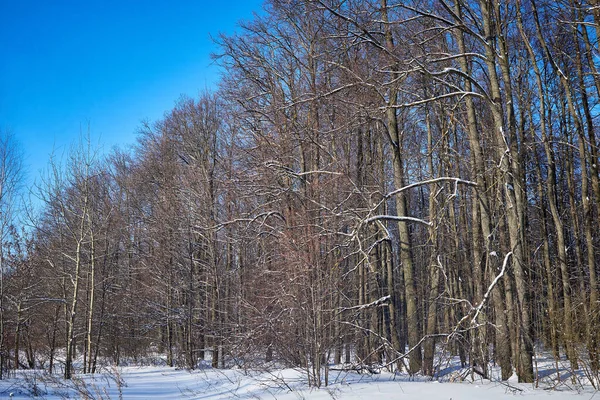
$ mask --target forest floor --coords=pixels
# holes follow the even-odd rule
[[[94,376],[81,374],[71,381],[65,381],[55,376],[33,371],[21,371],[0,382],[0,399],[24,399],[28,398],[53,399],[77,398],[88,399],[287,399],[366,399],[370,400],[383,399],[424,400],[430,399],[453,400],[485,399],[494,400],[505,399],[510,397],[557,400],[564,399],[600,399],[600,394],[586,383],[585,374],[570,375],[564,370],[559,381],[551,368],[538,370],[539,375],[545,377],[535,385],[518,383],[515,376],[506,382],[487,380],[471,376],[468,371],[453,367],[442,370],[439,378],[435,379],[383,372],[372,374],[334,370],[330,371],[329,386],[318,389],[309,387],[303,371],[292,369],[278,369],[255,371],[236,369],[219,370],[208,367],[193,371],[171,368],[163,366],[129,366],[116,368],[108,368]]]

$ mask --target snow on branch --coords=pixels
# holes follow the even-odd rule
[[[489,286],[480,303],[468,313],[461,318],[458,322],[454,331],[447,337],[449,338],[458,332],[463,322],[468,319],[472,312],[475,311],[471,320],[470,324],[473,328],[479,326],[477,323],[477,319],[481,312],[484,307],[488,301],[492,291],[504,275],[508,266],[508,262],[513,253],[512,251],[505,256],[501,270]]]
[[[411,102],[404,103],[395,105],[379,107],[383,109],[390,107],[397,108],[397,109],[414,107],[443,99],[453,97],[459,97],[463,98],[466,96],[470,96],[477,97],[485,99],[485,96],[480,93],[475,92],[471,91],[458,91],[437,96]]]
[[[510,258],[514,252],[510,251],[512,252],[507,253],[504,259],[502,267],[500,272],[491,283],[482,300],[475,310],[475,314],[471,320],[471,324],[475,324],[478,317],[483,307],[487,302],[492,291],[499,281],[504,275]]]
[[[387,302],[392,299],[390,295],[386,295],[370,303],[349,307],[343,307],[338,309],[339,311],[340,312],[352,310],[360,311],[368,308],[382,306],[386,306],[390,303]]]
[[[453,177],[440,177],[438,178],[434,178],[429,180],[421,181],[408,185],[390,192],[384,196],[386,200],[387,199],[402,192],[419,186],[431,184],[446,181],[455,182],[455,189],[459,183],[464,185],[476,187],[477,183],[459,178]]]
[[[384,202],[390,198],[400,193],[419,186],[432,184],[440,182],[454,182],[454,195],[456,195],[458,191],[458,185],[461,184],[475,187],[478,185],[474,182],[454,177],[441,177],[417,182],[394,190],[384,195],[381,201],[373,207],[371,211],[376,210]],[[412,222],[420,223],[428,226],[432,226],[432,223],[420,218],[405,216],[381,215],[369,216],[363,222],[368,224],[368,223],[385,220]]]
[[[381,220],[391,220],[398,221],[415,222],[423,224],[428,226],[432,226],[432,223],[419,218],[404,216],[381,215],[376,215],[365,220],[365,223],[368,223]]]
[[[279,162],[271,160],[264,163],[267,168],[271,168],[279,170],[285,174],[298,178],[313,174],[323,174],[334,175],[339,176],[344,174],[338,172],[325,170],[316,170],[301,172],[297,172]]]

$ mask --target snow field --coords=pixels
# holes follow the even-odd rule
[[[180,370],[167,367],[124,367],[95,375],[80,376],[72,382],[65,382],[58,378],[45,380],[42,374],[22,372],[16,377],[0,382],[0,399],[25,399],[35,397],[34,389],[37,385],[38,397],[49,400],[69,398],[110,399],[277,399],[324,399],[370,400],[381,399],[423,400],[427,399],[464,400],[486,399],[495,400],[511,398],[546,399],[595,399],[598,394],[590,388],[575,390],[551,390],[547,387],[535,389],[531,384],[521,384],[510,381],[506,383],[479,380],[459,382],[440,382],[421,379],[411,380],[408,376],[385,373],[373,375],[335,371],[330,371],[330,386],[318,389],[308,387],[304,372],[293,369],[282,369],[271,371],[216,370],[211,368],[194,371]]]

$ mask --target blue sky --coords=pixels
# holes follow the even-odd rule
[[[23,148],[31,182],[47,164],[50,153],[62,154],[89,125],[94,142],[101,142],[105,151],[116,145],[127,146],[135,143],[135,133],[143,119],[156,120],[173,107],[182,93],[193,96],[206,88],[215,88],[219,72],[209,55],[218,50],[210,38],[221,32],[234,33],[238,21],[251,19],[254,11],[261,11],[262,0],[199,1],[189,0],[54,0],[0,0],[0,128],[11,130]]]

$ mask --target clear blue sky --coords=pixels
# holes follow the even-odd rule
[[[234,33],[238,21],[251,19],[254,11],[261,11],[262,0],[197,1],[189,0],[0,0],[0,128],[11,130],[25,151],[30,183],[46,165],[53,148],[59,156],[79,137],[80,129],[86,131],[89,123],[94,141],[100,140],[105,151],[116,145],[126,146],[134,143],[136,130],[143,119],[156,120],[173,107],[180,94],[195,96],[199,90],[215,87],[219,72],[210,59],[210,53],[218,50],[210,38],[221,32]]]

